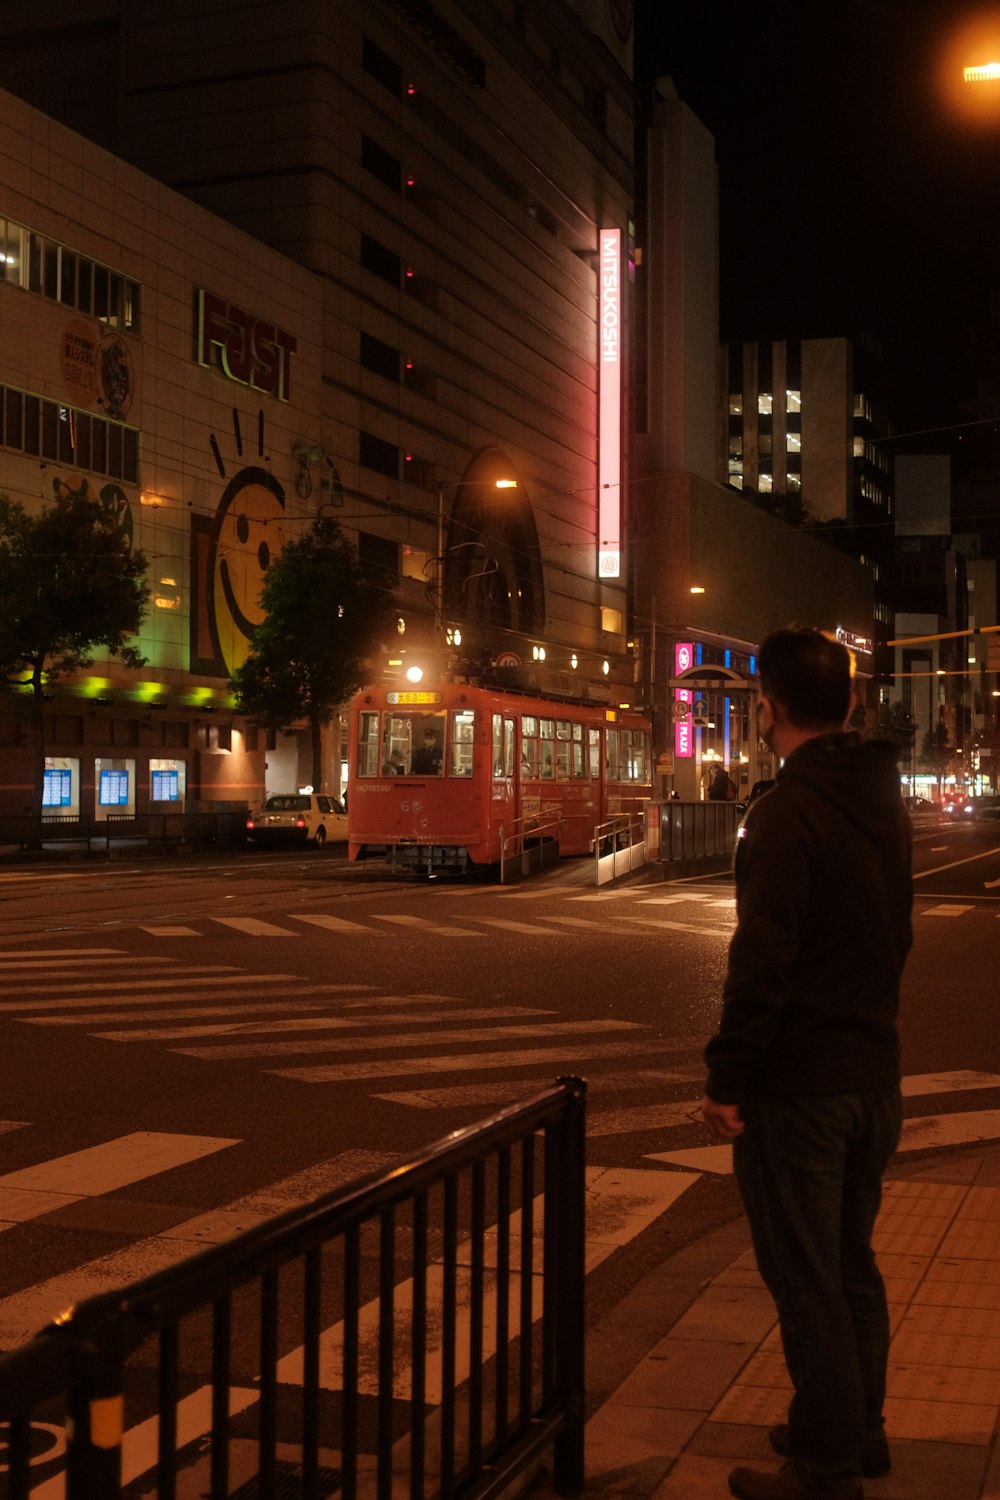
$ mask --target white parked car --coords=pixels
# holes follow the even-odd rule
[[[328,841],[345,841],[347,837],[347,813],[339,799],[323,794],[274,794],[266,800],[262,809],[247,816],[247,837],[256,844],[284,841],[304,843],[309,841],[318,848]]]

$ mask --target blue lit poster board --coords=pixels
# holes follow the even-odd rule
[[[174,802],[179,800],[179,778],[177,770],[153,770],[151,774],[151,801],[156,802]]]
[[[127,806],[129,802],[129,772],[125,770],[102,770],[100,774],[99,797],[99,805],[103,807],[112,807]]]
[[[45,769],[44,774],[42,807],[69,807],[72,803],[72,772],[68,769]]]

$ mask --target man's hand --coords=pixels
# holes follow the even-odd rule
[[[737,1105],[719,1103],[705,1095],[702,1099],[699,1107],[704,1121],[713,1140],[718,1143],[728,1143],[744,1131],[744,1123],[740,1118]]]

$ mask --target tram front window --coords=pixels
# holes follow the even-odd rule
[[[384,714],[381,747],[382,774],[440,776],[444,775],[445,715],[419,712],[399,713]]]

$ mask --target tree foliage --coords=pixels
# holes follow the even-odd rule
[[[904,705],[902,701],[897,699],[881,707],[878,714],[877,731],[880,737],[892,741],[908,752],[912,749],[917,729],[917,725],[910,712]]]
[[[83,490],[64,489],[38,513],[29,513],[23,505],[0,495],[0,679],[9,690],[30,688],[28,700],[18,699],[33,724],[35,752],[35,807],[40,809],[45,759],[43,706],[47,688],[61,677],[90,664],[99,647],[131,669],[141,667],[146,660],[129,640],[140,628],[148,606],[145,556],[132,549],[116,515]]]
[[[84,492],[64,490],[37,514],[29,514],[21,504],[0,496],[0,673],[7,682],[30,685],[34,699],[40,700],[46,685],[92,662],[95,649],[101,647],[130,667],[140,667],[146,659],[128,641],[139,629],[148,607],[145,555],[132,550],[116,519]]]
[[[355,549],[332,518],[321,517],[303,538],[288,543],[267,569],[259,598],[266,617],[253,633],[250,654],[229,680],[239,707],[258,725],[281,730],[305,719],[310,727],[313,787],[322,789],[321,727],[329,722],[338,707],[370,679],[370,658],[388,623],[395,600],[391,589],[360,562]]]

